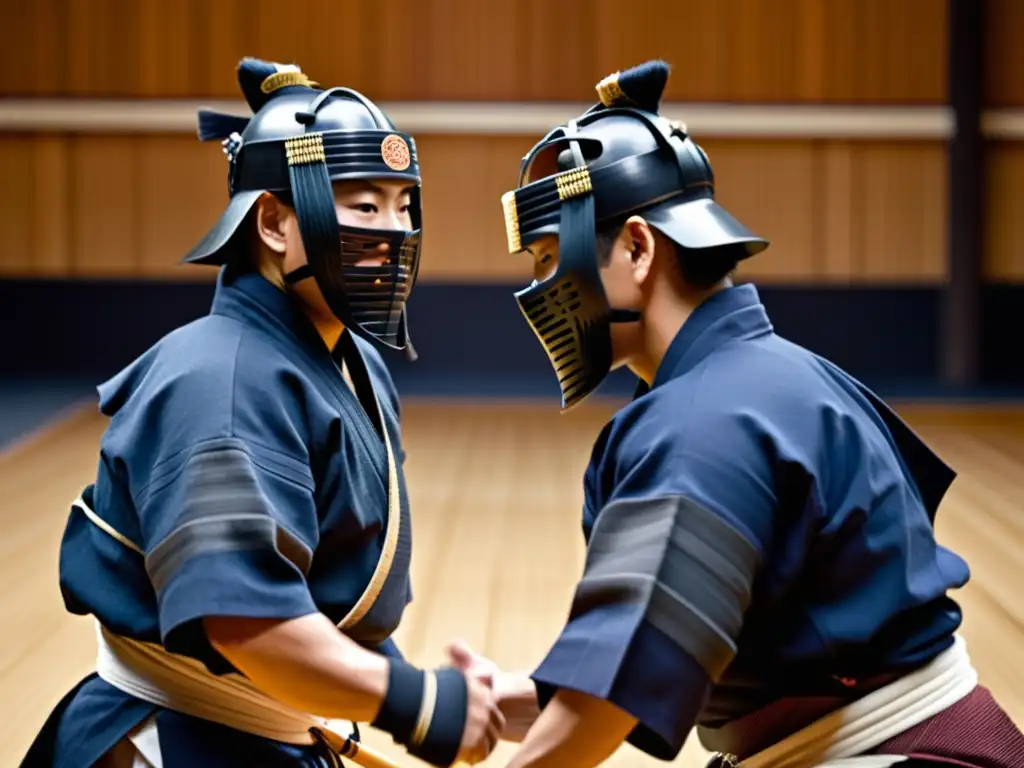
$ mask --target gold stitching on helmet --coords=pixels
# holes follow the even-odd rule
[[[592,183],[588,168],[583,167],[570,170],[555,176],[555,178],[559,199],[563,201],[593,191]]]
[[[615,72],[601,80],[596,86],[595,89],[602,104],[606,107],[610,107],[625,97],[625,93],[621,90],[618,81],[621,72]]]
[[[515,193],[515,189],[504,194],[501,199],[505,219],[505,223],[509,252],[513,254],[520,252],[522,250],[522,246]]]
[[[320,162],[326,163],[326,158],[322,133],[311,133],[285,140],[286,157],[289,166],[309,164]]]
[[[280,71],[268,76],[262,81],[260,88],[263,93],[268,94],[285,87],[294,86],[303,86],[313,88],[317,87],[319,84],[309,79],[307,75],[299,71]]]

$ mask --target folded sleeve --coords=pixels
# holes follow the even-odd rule
[[[155,470],[155,478],[137,505],[147,544],[145,566],[157,599],[161,635],[168,650],[192,654],[195,631],[179,631],[207,615],[291,619],[317,611],[305,581],[317,540],[317,519],[310,471],[300,462],[250,441],[234,438],[222,438],[203,442]]]
[[[567,625],[534,675],[543,706],[558,688],[570,689],[606,700],[635,717],[639,723],[628,741],[649,754],[668,761],[679,753],[715,682],[733,659],[771,529],[772,497],[765,458],[742,424],[720,421],[699,446],[688,431],[666,429],[665,420],[635,427],[630,441],[618,447],[613,490],[598,512],[589,537],[584,574],[576,589]]]

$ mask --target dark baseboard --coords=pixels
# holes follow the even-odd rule
[[[1024,393],[1024,359],[1018,338],[1024,327],[1024,285],[987,285],[984,302],[984,381],[967,392],[943,386],[939,375],[942,293],[939,287],[761,287],[760,292],[778,333],[825,356],[885,394],[910,397],[992,397]],[[0,376],[62,376],[102,380],[146,349],[165,332],[208,311],[213,284],[84,280],[0,280],[0,322],[5,334],[5,354],[0,357]],[[422,283],[417,288],[410,306],[413,340],[421,359],[411,364],[398,354],[385,354],[402,392],[409,395],[524,396],[554,396],[557,391],[547,360],[515,305],[512,286]],[[626,371],[611,376],[602,392],[618,396],[633,391],[633,379]]]
[[[48,377],[0,377],[0,452],[49,422],[86,404],[95,404],[96,397],[94,389],[89,381],[66,376]]]

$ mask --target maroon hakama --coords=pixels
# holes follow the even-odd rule
[[[979,685],[968,695],[945,710],[885,742],[869,753],[874,754],[906,755],[916,762],[899,763],[899,768],[912,765],[969,768],[1024,768],[1024,735],[1001,708],[986,688]]]

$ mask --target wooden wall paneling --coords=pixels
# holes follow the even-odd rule
[[[60,276],[68,273],[69,263],[68,240],[68,164],[67,141],[61,137],[39,136],[22,136],[0,141],[0,223],[4,236],[0,252],[0,275],[17,276]]]
[[[269,0],[250,0],[241,6],[240,13],[251,17],[245,21],[246,43],[252,52],[236,52],[235,61],[246,55],[286,63],[297,63],[315,80],[319,80],[325,85],[335,85],[323,79],[339,69],[335,62],[328,71],[305,61],[311,56],[322,65],[322,53],[335,51],[345,45],[355,31],[363,29],[361,23],[347,24],[340,11],[349,9],[347,4],[339,4],[333,13],[328,9],[327,15],[318,16],[325,9],[313,0],[286,4]]]
[[[203,146],[187,136],[148,137],[138,148],[138,271],[140,275],[174,279],[194,279],[195,269],[180,264],[180,260],[203,236],[215,222],[229,201],[226,158],[214,142]]]
[[[379,5],[353,0],[216,0],[42,0],[20,5],[7,29],[10,43],[2,54],[6,72],[18,71],[18,63],[31,62],[27,74],[1,88],[5,94],[98,97],[237,97],[234,66],[245,55],[300,63],[315,80],[354,87],[379,100],[579,100],[592,98],[594,84],[605,74],[659,55],[676,67],[666,98],[697,101],[939,103],[945,101],[945,1],[939,0],[720,0],[710,3],[651,0],[624,8],[619,0],[521,0],[502,4],[465,0],[394,0]]]
[[[722,47],[718,44],[728,37],[727,20],[711,3],[678,3],[672,17],[667,16],[664,5],[657,2],[635,2],[626,7],[615,0],[594,0],[598,57],[591,70],[580,74],[573,90],[578,93],[593,93],[592,88],[605,74],[628,67],[650,58],[663,58],[675,67],[666,92],[666,99],[680,99],[683,94],[695,101],[712,101],[723,98],[728,90],[726,63],[732,54],[733,44]],[[638,58],[637,39],[643,40],[645,53]],[[686,23],[678,23],[684,13]]]
[[[792,282],[861,283],[867,282],[934,283],[946,275],[946,246],[945,153],[941,143],[898,142],[870,144],[840,141],[811,142],[731,141],[710,143],[719,201],[743,222],[773,242],[766,254],[741,264],[739,275],[763,281]]]
[[[745,101],[765,100],[769,101],[786,100],[794,94],[793,86],[796,80],[797,50],[804,42],[799,39],[795,13],[797,3],[772,3],[761,0],[734,0],[726,16],[721,6],[708,9],[720,17],[716,26],[718,33],[716,42],[722,45],[726,55],[716,62],[722,70],[723,93],[728,93],[730,100]]]
[[[359,88],[354,82],[368,87],[367,95],[375,99],[382,65],[393,61],[412,78],[426,62],[412,60],[408,46],[399,47],[400,41],[378,23],[382,7],[391,4],[368,2],[361,0],[314,0],[308,7],[305,18],[286,21],[294,31],[290,39],[294,46],[285,60],[298,63],[313,76],[321,78],[325,87],[338,85]],[[260,41],[254,50],[262,52],[264,43],[273,46],[278,35],[272,20],[280,4],[271,0],[268,12],[260,17]],[[308,21],[317,18],[325,20],[311,29]]]
[[[807,37],[818,42],[809,45],[805,44],[805,51],[812,45],[819,50],[819,58],[805,56],[801,69],[821,72],[815,95],[816,99],[822,101],[836,100],[841,102],[854,101],[867,90],[863,85],[866,71],[856,65],[867,58],[866,50],[871,41],[861,39],[863,18],[854,4],[855,0],[840,0],[835,3],[817,3],[821,16],[816,25],[806,30]],[[807,25],[813,17],[805,16]]]
[[[932,282],[944,279],[947,273],[947,181],[945,147],[942,143],[921,144],[899,143],[865,143],[857,146],[862,186],[857,191],[862,212],[864,273],[873,280],[904,282]]]
[[[72,202],[69,176],[70,156],[68,139],[61,136],[46,135],[33,137],[28,142],[32,158],[32,177],[29,185],[31,204],[32,257],[31,270],[36,276],[58,277],[68,273],[71,267],[70,210]]]
[[[819,144],[816,168],[816,235],[814,243],[819,271],[815,277],[823,282],[851,283],[866,279],[863,255],[863,235],[856,204],[855,180],[857,180],[856,147],[851,142],[830,141]]]
[[[984,48],[985,58],[985,105],[991,107],[1024,107],[1024,48],[1020,44],[1021,32],[1024,28],[1024,4],[1017,0],[986,0],[986,31]]]
[[[225,98],[241,98],[237,83],[236,68],[241,56],[257,56],[260,52],[251,44],[251,37],[259,21],[259,5],[251,0],[216,0],[216,2],[201,2],[199,11],[200,19],[195,28],[200,38],[196,50],[201,81],[197,95]],[[347,46],[339,46],[334,53],[342,57]],[[311,69],[309,64],[303,64],[310,71],[320,71]],[[321,50],[318,45],[310,48]]]
[[[517,54],[511,63],[489,62],[487,79],[506,82],[506,89],[489,91],[498,99],[514,99],[528,101],[560,100],[597,101],[594,85],[606,75],[618,69],[623,69],[657,55],[653,49],[645,56],[637,58],[627,54],[610,66],[605,63],[613,42],[643,35],[640,27],[630,24],[629,19],[641,3],[633,4],[627,12],[621,4],[613,18],[616,22],[613,35],[606,34],[608,28],[600,26],[602,15],[599,3],[574,0],[559,4],[549,3],[544,0],[527,0],[517,6]],[[507,68],[514,72],[514,79],[498,73]],[[485,46],[487,39],[477,32]],[[502,34],[497,30],[490,34]]]
[[[132,0],[132,12],[135,30],[139,40],[136,94],[148,98],[184,98],[204,90],[201,73],[202,63],[199,48],[203,41],[201,24],[204,18],[203,7],[220,4],[207,0]]]
[[[741,275],[755,279],[770,277],[781,279],[795,279],[815,273],[814,212],[815,198],[813,143],[801,141],[769,143],[744,140],[740,141],[710,141],[702,144],[709,157],[716,176],[716,199],[751,230],[772,241],[771,247],[762,255],[746,261],[741,268]]]
[[[827,85],[828,56],[843,44],[849,45],[848,39],[826,40],[825,25],[828,19],[836,15],[836,5],[830,13],[827,5],[816,0],[800,0],[797,7],[797,35],[801,44],[794,46],[797,63],[796,71],[791,76],[802,99],[821,102],[829,92]]]
[[[1024,281],[1024,218],[1021,214],[1021,205],[1024,200],[1024,142],[999,142],[990,145],[987,152],[986,222],[985,274],[988,279],[1003,281]]]
[[[473,75],[464,55],[478,44],[478,34],[474,34],[460,8],[441,17],[438,1],[397,0],[374,5],[374,12],[364,16],[360,32],[370,44],[365,47],[370,63],[366,89],[371,98],[405,100],[459,98],[471,87],[468,81]],[[439,18],[446,22],[435,40],[431,22]],[[455,68],[461,76],[453,82],[447,75]],[[337,77],[345,77],[345,73],[339,71]],[[437,45],[442,39],[446,45]]]
[[[133,276],[139,274],[140,254],[139,228],[140,220],[138,145],[151,139],[128,136],[80,136],[71,140],[70,165],[72,197],[71,227],[72,271],[75,275],[96,276]]]
[[[946,41],[947,19],[946,0],[844,0],[837,7],[846,5],[845,11],[853,10],[852,25],[849,17],[832,16],[836,24],[830,29],[827,38],[830,42],[840,40],[844,36],[853,43],[852,54],[840,67],[853,71],[851,101],[923,102],[944,103],[947,99],[947,80]]]
[[[508,254],[500,198],[503,193],[515,187],[518,177],[520,159],[533,144],[535,139],[524,137],[479,137],[427,136],[417,142],[423,177],[425,235],[423,258],[420,275],[422,279],[449,282],[502,282],[507,280],[529,282],[532,272],[528,260]]]
[[[802,0],[774,3],[769,0],[732,0],[724,6],[708,4],[703,12],[710,17],[701,24],[706,29],[714,29],[714,35],[704,36],[702,47],[713,46],[713,51],[704,50],[704,56],[712,56],[718,74],[714,90],[709,90],[702,98],[710,100],[745,101],[786,101],[823,98],[825,91],[818,89],[808,90],[804,72],[817,74],[824,70],[822,57],[823,8],[808,9]],[[671,99],[677,90],[681,99],[695,99],[691,92],[695,83],[672,83]],[[696,61],[688,80],[698,80],[705,70]],[[670,54],[675,55],[675,45],[669,45]]]
[[[27,194],[26,185],[32,177],[32,154],[26,151],[26,139],[0,142],[0,223],[3,233],[3,239],[0,245],[0,267],[4,274],[25,274],[31,272],[32,245],[31,227],[32,215],[32,196]]]
[[[884,11],[896,7],[895,17],[882,17],[879,23],[884,24],[887,31],[886,71],[879,73],[879,83],[888,83],[891,102],[946,104],[948,100],[948,34],[949,26],[947,0],[905,0],[901,3],[890,0],[876,0]],[[872,35],[874,30],[868,30],[867,35]]]
[[[3,43],[0,47],[0,69],[4,74],[0,88],[4,94],[22,96],[54,96],[64,94],[67,88],[67,46],[68,30],[65,17],[66,0],[33,0],[33,2],[11,2],[4,9],[4,22]]]
[[[436,39],[443,39],[452,22],[448,13],[471,14],[466,22],[458,21],[467,28],[462,37],[473,42],[471,47],[461,44],[445,46],[445,50],[465,50],[468,54],[463,62],[456,60],[449,61],[443,70],[431,75],[431,82],[447,82],[449,90],[444,98],[453,98],[459,83],[471,78],[473,90],[463,94],[462,98],[473,98],[472,93],[482,94],[485,99],[499,99],[502,95],[518,101],[529,101],[546,87],[523,75],[534,70],[531,60],[542,60],[551,54],[553,67],[567,64],[565,49],[557,43],[543,47],[533,44],[532,30],[552,20],[565,24],[568,35],[586,33],[587,28],[578,29],[570,20],[554,16],[567,7],[572,10],[571,3],[565,6],[531,0],[529,15],[523,10],[525,4],[502,2],[488,4],[467,2],[451,3],[447,13],[430,15],[432,35]],[[588,60],[584,46],[583,64]],[[587,98],[583,90],[579,98]],[[577,52],[569,46],[571,54]]]
[[[141,95],[139,77],[140,51],[157,44],[162,32],[157,28],[152,31],[156,38],[140,39],[137,22],[138,10],[134,0],[65,0],[63,23],[67,30],[67,49],[65,58],[67,89],[66,95],[76,97],[111,98],[137,96]],[[165,94],[168,90],[167,74],[162,74],[157,91]]]

